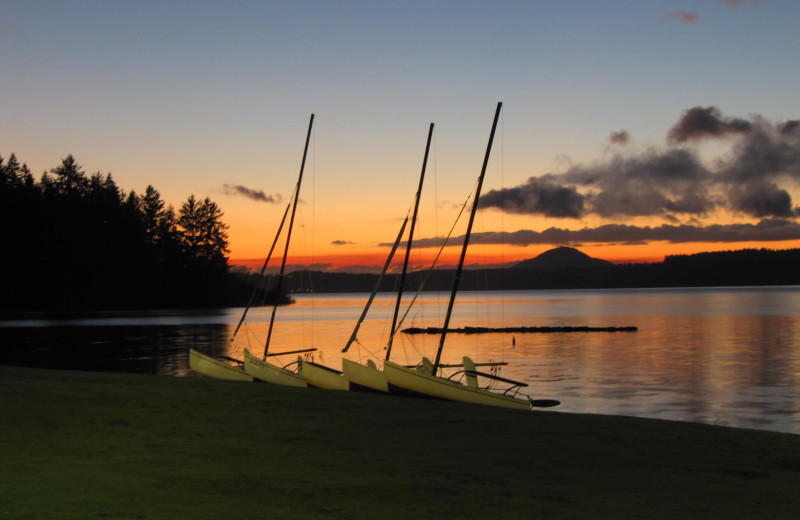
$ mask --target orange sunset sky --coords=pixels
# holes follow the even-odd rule
[[[208,0],[154,2],[52,2],[8,0],[0,15],[0,156],[14,154],[38,176],[72,153],[88,174],[110,172],[119,187],[141,193],[151,184],[176,208],[190,195],[214,199],[224,212],[229,231],[231,264],[261,265],[297,180],[310,113],[316,116],[288,264],[326,269],[373,270],[382,265],[416,192],[429,122],[436,125],[421,201],[414,266],[427,266],[477,181],[497,100],[505,103],[487,172],[467,265],[501,265],[529,258],[562,244],[613,262],[659,261],[671,254],[750,248],[800,248],[800,40],[795,35],[800,3],[749,0],[670,0],[663,2],[403,2],[319,1],[232,3]],[[439,265],[452,265],[460,252],[456,244],[445,249]],[[463,235],[466,217],[455,227],[454,238]]]

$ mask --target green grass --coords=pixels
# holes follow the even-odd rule
[[[457,518],[592,518],[800,518],[800,436],[666,421],[543,412],[528,413],[443,402],[188,378],[37,370],[0,366],[0,519],[78,519],[111,518],[151,519],[330,518],[364,519]]]

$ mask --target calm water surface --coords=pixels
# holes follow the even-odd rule
[[[465,353],[478,361],[506,361],[500,375],[527,382],[532,397],[561,399],[559,411],[639,416],[800,433],[800,287],[485,292],[460,293],[450,326],[538,326],[542,325],[637,326],[639,332],[448,335],[442,361],[458,362]],[[224,309],[206,312],[97,313],[79,318],[56,319],[28,316],[0,319],[0,363],[43,367],[151,373],[182,377],[194,377],[188,365],[188,348],[240,357],[244,345],[261,354],[270,309],[251,310],[247,324],[232,343],[230,337],[243,309]],[[314,360],[339,368],[343,348],[368,295],[297,295],[295,305],[279,308],[270,351],[277,352],[312,346],[319,348]],[[392,295],[378,296],[347,357],[359,360],[382,359],[391,323]],[[416,364],[422,355],[435,356],[439,336],[402,334],[395,338],[392,360]],[[440,293],[424,293],[407,316],[404,326],[441,326],[448,296]],[[292,356],[272,359],[289,363]]]

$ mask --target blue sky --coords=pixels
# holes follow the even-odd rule
[[[141,191],[151,183],[175,206],[192,193],[217,200],[230,218],[233,257],[257,256],[254,234],[272,227],[281,209],[223,194],[223,183],[288,196],[293,186],[309,113],[317,113],[312,165],[316,176],[305,199],[314,200],[315,243],[325,252],[333,241],[350,244],[353,253],[389,239],[396,218],[404,215],[415,189],[428,122],[436,122],[436,199],[430,207],[463,200],[477,175],[496,101],[504,101],[501,137],[486,189],[522,186],[529,178],[610,160],[610,132],[627,131],[626,154],[667,147],[666,134],[691,107],[717,107],[721,118],[762,118],[775,124],[800,118],[800,40],[797,36],[800,2],[786,0],[581,1],[423,1],[393,2],[339,1],[235,2],[211,1],[0,1],[0,156],[14,153],[38,175],[72,152],[88,172],[111,172],[122,189]],[[588,214],[583,219],[559,220],[507,212],[502,223],[514,230],[579,229],[631,220]],[[733,152],[731,139],[689,143],[708,164]],[[756,223],[757,217],[718,212],[703,219]],[[778,184],[799,203],[796,171]],[[638,255],[653,257],[642,243]],[[636,225],[657,225],[652,218]],[[428,234],[441,234],[444,223]],[[501,225],[488,222],[486,232]]]

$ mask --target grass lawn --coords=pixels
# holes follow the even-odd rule
[[[552,411],[522,412],[445,402],[190,378],[42,370],[0,366],[0,519],[84,519],[107,518],[154,519],[414,519],[703,518],[800,518],[800,436],[796,435],[635,418],[557,413]]]

